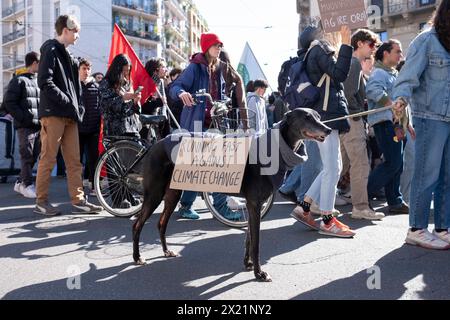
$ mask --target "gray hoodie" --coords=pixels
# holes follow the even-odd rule
[[[266,132],[269,128],[268,124],[268,120],[265,105],[265,100],[261,97],[255,93],[251,92],[247,96],[247,104],[249,111],[250,127],[254,129],[258,133],[262,133]]]

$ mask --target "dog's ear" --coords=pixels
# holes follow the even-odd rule
[[[291,110],[287,112],[284,114],[282,121],[283,120],[287,121],[290,116],[291,116],[292,112]]]

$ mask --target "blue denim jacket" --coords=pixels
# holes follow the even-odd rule
[[[403,97],[410,103],[412,110],[412,115],[419,118],[446,121],[450,121],[450,54],[441,44],[438,39],[436,31],[434,28],[422,33],[415,38],[411,44],[407,55],[405,64],[402,69],[397,80],[393,93],[393,98]]]
[[[392,100],[392,92],[398,73],[395,69],[384,66],[381,62],[377,61],[375,65],[375,69],[368,80],[366,87],[366,94],[368,102],[368,109],[371,110],[384,107],[389,98]],[[391,110],[384,111],[368,115],[368,123],[372,126],[375,124],[385,121],[392,121],[393,115]]]

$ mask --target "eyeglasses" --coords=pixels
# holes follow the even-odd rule
[[[376,42],[372,41],[370,41],[368,45],[370,49],[373,49],[379,46],[378,45]]]

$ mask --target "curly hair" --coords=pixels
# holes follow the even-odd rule
[[[165,63],[165,60],[162,58],[150,58],[147,62],[145,66],[145,68],[148,74],[152,77],[157,70]]]
[[[435,12],[431,22],[434,26],[436,31],[438,35],[438,38],[440,42],[449,53],[450,51],[450,0],[442,0],[440,4]]]

